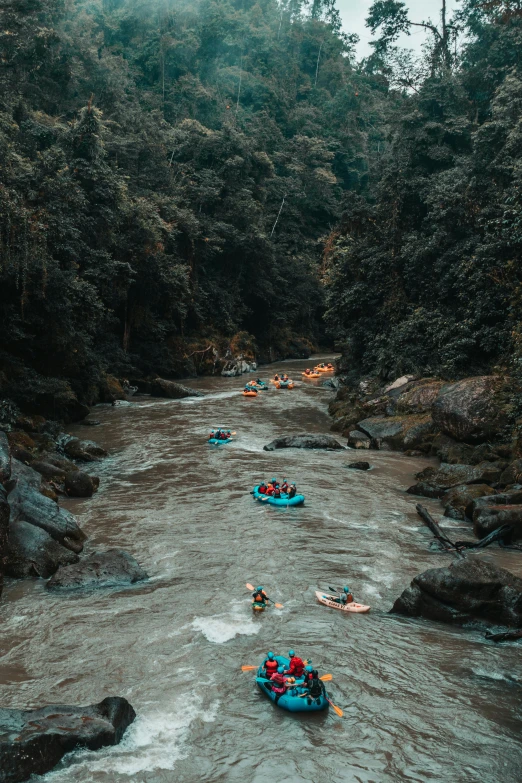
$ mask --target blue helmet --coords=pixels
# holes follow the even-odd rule
[[[284,667],[285,666],[279,666],[277,671],[278,671],[279,674],[283,674],[285,670]]]
[[[273,660],[274,657],[274,653],[270,651],[267,653],[267,657],[269,660]]]
[[[290,658],[294,657],[295,655],[294,649],[293,651],[292,649],[288,651],[290,652],[288,653]]]
[[[314,671],[313,670],[313,667],[310,665],[306,665],[305,667],[305,671],[310,672]]]
[[[272,478],[271,481],[271,483],[276,483],[277,481],[277,479],[276,478]]]
[[[345,586],[343,589],[343,590],[347,595],[350,591],[350,590],[348,586]]]
[[[263,587],[261,586],[259,586],[255,589],[259,592],[263,591]]]

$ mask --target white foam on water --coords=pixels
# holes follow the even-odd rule
[[[250,618],[245,617],[244,608],[240,609],[237,607],[231,612],[213,616],[196,618],[191,625],[193,629],[202,633],[208,641],[218,644],[222,644],[229,641],[237,636],[244,635],[254,635],[258,633],[261,626]]]
[[[177,761],[187,756],[188,750],[187,745],[191,724],[198,719],[206,723],[215,721],[219,706],[218,700],[207,708],[203,710],[201,698],[195,692],[185,695],[184,701],[174,711],[166,713],[141,711],[136,719],[126,732],[122,741],[119,745],[98,751],[84,751],[74,752],[68,759],[69,765],[64,769],[48,774],[48,779],[57,783],[61,781],[68,783],[72,780],[87,781],[89,773],[98,772],[118,774],[131,776],[156,770],[173,770]]]

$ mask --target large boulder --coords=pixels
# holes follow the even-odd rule
[[[371,417],[358,422],[357,429],[370,437],[373,448],[399,450],[414,448],[424,442],[426,438],[433,430],[433,422],[429,413],[420,415],[383,417]]]
[[[478,538],[482,538],[503,525],[507,524],[512,527],[511,540],[518,540],[522,538],[522,490],[490,495],[476,500],[471,504],[470,511],[474,526],[474,531]]]
[[[445,382],[427,378],[429,379],[422,379],[412,384],[408,384],[407,388],[394,400],[393,406],[397,414],[406,414],[425,413],[430,412],[432,406]]]
[[[7,558],[5,568],[6,575],[15,578],[25,578],[34,577],[47,578],[53,575],[60,566],[70,565],[79,561],[78,555],[69,549],[64,547],[43,529],[21,520],[10,524],[7,551]]]
[[[507,466],[505,470],[501,474],[499,482],[503,487],[511,484],[517,484],[522,483],[522,459],[517,459]]]
[[[391,612],[417,617],[421,616],[430,619],[453,624],[482,623],[489,623],[509,626],[522,627],[522,580],[506,570],[472,557],[453,563],[448,567],[432,569],[424,572],[414,578],[410,585],[395,602]]]
[[[69,590],[85,588],[123,586],[147,579],[148,575],[131,555],[122,550],[114,549],[104,552],[95,552],[81,559],[79,563],[60,568],[57,572],[47,583],[47,589],[65,589]]]
[[[497,376],[480,376],[465,379],[442,387],[432,407],[432,414],[435,424],[444,432],[457,440],[472,443],[481,443],[487,440],[498,438],[508,423],[511,410],[501,393],[502,379]]]
[[[9,480],[11,476],[11,456],[8,438],[5,432],[0,431],[0,484],[3,484]]]
[[[65,477],[65,490],[68,496],[75,497],[91,497],[98,488],[99,486],[99,478],[95,476],[92,476],[82,471],[69,472]]]
[[[39,473],[42,477],[48,481],[63,481],[65,478],[65,472],[54,464],[43,460],[33,460],[31,463],[31,468]]]
[[[452,519],[463,520],[467,518],[471,519],[472,513],[471,506],[474,500],[486,496],[495,494],[495,490],[486,484],[467,484],[457,486],[452,488],[442,496],[441,501],[444,508],[444,515]]]
[[[442,463],[439,468],[429,467],[416,474],[419,483],[411,487],[406,491],[410,494],[432,497],[442,497],[449,489],[465,484],[490,484],[495,483],[499,480],[505,463],[497,463],[485,462],[478,465],[453,465]]]
[[[278,449],[287,448],[320,449],[336,450],[345,448],[332,435],[324,434],[301,434],[297,435],[290,435],[277,438],[267,445],[263,446],[265,451],[273,451]]]
[[[63,546],[77,553],[81,551],[86,537],[79,527],[73,515],[66,510],[59,507],[57,503],[40,493],[40,474],[14,459],[12,474],[16,482],[8,497],[11,513],[11,524],[22,521],[43,529],[54,539]]]
[[[57,765],[65,754],[79,748],[94,750],[120,742],[127,728],[135,719],[136,713],[127,700],[121,697],[108,697],[99,703],[85,707],[54,705],[35,710],[0,709],[0,783],[22,783],[34,775],[43,775]]]
[[[63,448],[66,456],[72,459],[80,461],[89,462],[95,461],[103,457],[107,456],[107,451],[93,441],[85,440],[81,440],[75,437],[71,437],[64,443]]]
[[[110,375],[106,375],[100,386],[100,391],[102,402],[112,402],[116,400],[126,400],[126,395],[125,391],[119,380],[114,376]]]
[[[174,399],[180,399],[188,397],[200,397],[204,396],[201,392],[185,386],[176,382],[158,378],[151,382],[150,393],[153,396]]]

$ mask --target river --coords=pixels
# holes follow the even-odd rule
[[[205,397],[174,401],[139,397],[130,406],[100,406],[91,413],[102,426],[72,428],[81,437],[92,437],[109,450],[111,456],[95,467],[101,478],[100,491],[90,500],[66,500],[89,537],[88,547],[120,547],[132,553],[150,574],[150,581],[130,588],[64,596],[45,592],[43,580],[8,581],[0,608],[0,705],[7,707],[41,706],[46,703],[90,704],[110,695],[125,695],[139,715],[119,746],[95,752],[77,751],[44,779],[49,783],[191,783],[198,781],[257,783],[389,783],[393,781],[517,783],[521,778],[522,680],[518,680],[520,647],[487,643],[481,633],[388,615],[393,602],[419,571],[451,563],[451,556],[429,551],[430,534],[415,514],[415,499],[403,491],[429,460],[370,451],[371,471],[347,470],[345,463],[361,457],[358,452],[262,451],[262,447],[278,434],[329,431],[327,405],[333,393],[309,381],[292,391],[267,391],[252,400],[239,395],[242,379],[201,378],[188,383],[205,392]],[[314,715],[292,715],[277,708],[257,690],[252,673],[241,673],[241,664],[257,664],[268,650],[286,653],[290,646],[334,679],[328,686],[332,700],[345,711],[341,720],[331,711]],[[256,503],[248,493],[256,481],[273,475],[291,478],[306,496],[305,507],[277,509]],[[349,584],[357,600],[373,607],[368,615],[344,615],[316,603],[314,590]],[[285,607],[253,617],[245,582],[260,584]],[[236,442],[219,448],[206,445],[205,436],[214,424],[237,430]],[[522,576],[521,556],[490,550],[474,556],[491,558]],[[296,378],[310,362],[292,361],[260,369],[261,378],[283,368]],[[449,531],[462,524],[446,520]],[[426,504],[440,514],[437,503]]]

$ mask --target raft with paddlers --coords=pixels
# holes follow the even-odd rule
[[[230,436],[236,435],[236,432],[232,432],[223,428],[219,428],[216,430],[211,432],[207,442],[212,445],[224,445],[230,443],[234,439]],[[227,437],[222,437],[224,435]]]
[[[257,391],[268,390],[268,384],[267,384],[263,381],[259,379],[258,379],[254,381],[248,381],[247,386]]]
[[[315,371],[302,372],[301,375],[306,378],[309,378],[316,379],[320,377],[320,373],[314,370]]]
[[[296,506],[303,505],[305,501],[305,496],[301,494],[297,494],[290,499],[286,493],[282,493],[280,498],[276,498],[271,495],[262,494],[257,491],[260,485],[256,485],[252,492],[254,499],[267,504],[277,506]]]
[[[326,364],[323,363],[314,367],[314,372],[322,373],[335,371],[335,369],[334,365],[330,363]]]
[[[338,609],[345,612],[362,613],[366,613],[370,611],[370,606],[357,603],[353,601],[345,604],[335,600],[336,596],[329,595],[321,591],[315,591],[316,598],[321,603],[331,608]]]
[[[293,380],[289,379],[288,381],[282,381],[274,382],[275,388],[278,389],[292,389],[296,386],[295,385]]]
[[[256,390],[252,389],[244,389],[242,393],[243,396],[248,397],[256,397],[258,396],[258,392]]]
[[[278,706],[291,712],[314,712],[327,709],[329,705],[328,695],[323,685],[323,692],[313,697],[308,692],[304,685],[304,677],[296,678],[293,684],[287,683],[287,688],[286,692],[280,695],[276,692],[272,690],[272,684],[266,677],[261,664],[258,670],[256,679],[256,683],[262,692]],[[290,664],[290,659],[284,656],[273,656],[277,662],[287,670]]]

